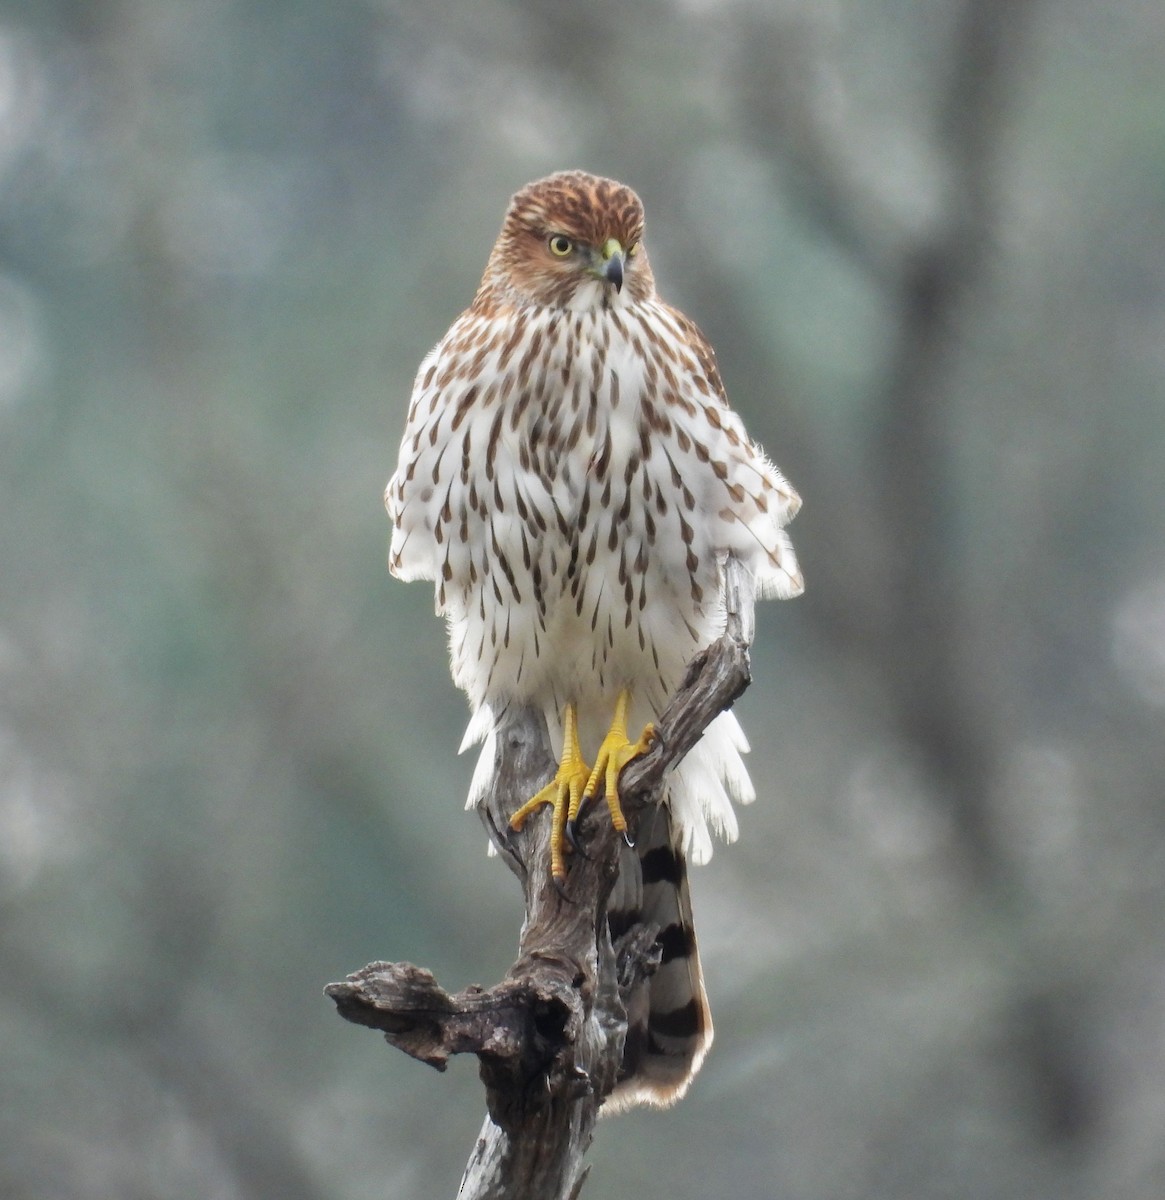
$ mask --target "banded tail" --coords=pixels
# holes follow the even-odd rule
[[[694,931],[684,855],[666,801],[641,826],[636,848],[621,851],[620,874],[607,915],[613,941],[639,922],[657,925],[661,962],[648,984],[646,1004],[629,1014],[621,1080],[604,1105],[608,1114],[639,1104],[666,1107],[682,1098],[711,1044],[713,1031]]]

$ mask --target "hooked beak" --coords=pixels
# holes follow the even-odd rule
[[[601,249],[603,264],[599,273],[601,277],[614,286],[616,292],[620,292],[623,284],[625,255],[620,242],[616,239],[610,237]]]

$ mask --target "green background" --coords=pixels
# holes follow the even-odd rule
[[[1157,1200],[1165,1191],[1165,99],[1165,12],[1153,2],[885,0],[393,3],[388,0],[34,0],[0,5],[0,1196],[356,1200],[453,1195],[484,1111],[471,1059],[439,1076],[337,1018],[321,988],[374,958],[420,962],[451,988],[497,981],[512,960],[521,914],[518,890],[463,804],[473,761],[455,756],[465,718],[428,588],[389,578],[382,502],[416,365],[472,295],[510,192],[550,170],[576,166],[624,179],[642,194],[659,288],[711,336],[734,404],[806,501],[792,529],[808,582],[804,598],[760,610],[753,687],[739,706],[760,798],[692,886],[718,1040],[690,1096],[671,1113],[637,1112],[599,1125],[586,1196]]]

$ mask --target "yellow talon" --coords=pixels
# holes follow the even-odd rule
[[[552,821],[550,847],[552,876],[560,883],[565,879],[565,857],[564,846],[566,822],[577,815],[582,802],[583,790],[591,774],[579,751],[577,729],[577,716],[574,704],[567,704],[564,714],[564,732],[562,756],[554,778],[511,816],[509,824],[514,831],[520,831],[528,817],[544,804],[552,806]]]
[[[619,801],[618,779],[623,767],[649,749],[655,737],[653,724],[647,724],[636,742],[629,741],[626,724],[631,698],[628,688],[619,693],[610,727],[601,745],[593,770],[589,769],[581,755],[578,742],[577,713],[574,704],[567,704],[564,713],[564,731],[562,756],[554,778],[510,817],[509,825],[515,831],[520,831],[528,817],[546,804],[552,807],[552,818],[550,846],[552,876],[559,885],[565,880],[565,854],[567,841],[574,842],[573,828],[582,808],[603,789],[614,828],[625,836],[628,826]]]
[[[655,740],[654,727],[650,722],[645,726],[638,740],[632,743],[628,736],[626,723],[631,697],[629,690],[625,688],[620,691],[609,730],[600,747],[593,770],[582,793],[582,801],[591,801],[597,794],[603,784],[613,826],[617,831],[626,835],[627,824],[619,799],[618,780],[621,771],[630,761],[646,752]],[[570,815],[572,820],[578,813],[573,811]]]

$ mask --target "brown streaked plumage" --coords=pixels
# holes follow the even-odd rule
[[[513,196],[475,298],[418,370],[397,469],[385,493],[394,526],[389,566],[399,578],[431,580],[449,631],[453,675],[474,710],[465,744],[486,739],[470,802],[493,761],[493,729],[510,703],[539,705],[564,754],[556,781],[526,809],[554,801],[557,828],[580,791],[606,793],[617,824],[617,769],[647,743],[627,733],[658,715],[691,657],[723,630],[723,563],[730,553],[751,569],[761,595],[794,596],[803,586],[784,526],[800,506],[796,494],[747,434],[728,402],[712,348],[692,321],[659,299],[643,244],[644,214],[638,196],[624,185],[572,170],[530,184]],[[731,713],[720,716],[671,778],[665,805],[624,861],[613,925],[637,918],[659,924],[663,963],[652,981],[649,1012],[632,1014],[625,1069],[614,1103],[669,1103],[683,1093],[706,1052],[712,1033],[691,918],[686,866],[711,854],[710,828],[732,838],[737,829],[731,801],[753,798],[740,754],[748,747]],[[553,871],[565,873],[560,847]]]

